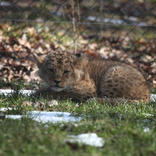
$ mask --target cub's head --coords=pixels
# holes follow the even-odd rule
[[[58,92],[68,88],[68,86],[70,86],[75,83],[79,81],[84,73],[83,70],[85,64],[87,60],[85,55],[81,56],[78,56],[70,54],[66,52],[58,51],[54,51],[50,53],[45,55],[40,55],[34,54],[34,59],[39,69],[38,73],[39,73],[40,78],[47,84],[50,86],[53,91]]]

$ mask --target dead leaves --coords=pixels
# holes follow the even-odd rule
[[[23,80],[27,82],[35,81],[39,82],[39,78],[36,73],[37,69],[34,64],[33,60],[31,59],[33,53],[39,53],[46,54],[51,50],[55,50],[60,47],[66,49],[66,45],[59,45],[57,42],[45,41],[43,35],[46,33],[43,31],[50,31],[45,29],[38,30],[33,27],[27,26],[26,29],[21,32],[18,28],[16,33],[20,35],[18,38],[12,35],[5,35],[4,32],[9,26],[8,24],[4,24],[0,26],[0,35],[1,33],[0,40],[0,77],[5,81],[11,81],[15,79],[19,80]],[[116,38],[114,37],[104,37],[100,39],[96,36],[79,36],[78,41],[77,39],[77,44],[81,45],[80,49],[78,49],[76,53],[87,53],[88,56],[93,57],[102,57],[106,59],[116,60],[120,60],[131,64],[136,67],[138,67],[137,62],[141,69],[149,74],[148,78],[151,83],[155,84],[156,78],[155,74],[156,74],[155,56],[156,54],[156,40],[147,41],[149,40],[143,40],[139,39],[133,42],[125,33],[121,33],[121,36]],[[74,53],[74,50],[68,48],[68,52]],[[56,36],[53,36],[55,41],[57,41]],[[89,41],[92,40],[92,42]]]
[[[125,34],[124,34],[119,38],[120,37],[116,38],[114,36],[111,40],[111,38],[104,37],[101,39],[100,40],[95,38],[97,41],[95,45],[95,40],[92,44],[91,42],[92,45],[88,46],[85,51],[89,56],[98,57],[99,57],[99,54],[106,59],[116,60],[118,61],[119,60],[127,63],[130,64],[135,67],[141,69],[141,70],[146,73],[143,75],[147,75],[148,73],[148,77],[147,77],[153,87],[156,87],[156,82],[155,84],[156,76],[156,67],[155,63],[156,53],[156,41],[154,40],[143,40],[139,39],[135,41],[133,41],[127,36],[124,37]],[[100,46],[102,45],[100,43],[104,44],[104,46]],[[89,35],[88,37],[84,37],[86,38],[90,38]],[[93,36],[90,37],[93,39]],[[99,43],[98,47],[96,44],[98,44]]]

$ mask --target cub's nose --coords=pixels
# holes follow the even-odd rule
[[[58,84],[62,81],[54,80],[55,83]]]

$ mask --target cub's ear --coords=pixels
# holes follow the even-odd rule
[[[36,63],[39,69],[43,64],[43,62],[46,56],[47,55],[43,55],[33,54],[33,58]]]
[[[74,62],[79,58],[83,56],[80,54],[72,54],[71,57],[71,61]]]
[[[74,63],[74,67],[77,69],[81,70],[86,62],[87,60],[85,53],[84,55],[83,55],[79,57],[77,57],[77,59],[72,63]]]
[[[74,54],[74,56],[79,57],[81,57],[81,54]]]

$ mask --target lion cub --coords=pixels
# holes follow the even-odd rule
[[[88,99],[96,97],[99,102],[106,102],[110,104],[115,105],[121,102],[125,99],[133,103],[140,101],[144,101],[148,103],[150,100],[150,91],[145,78],[138,70],[131,66],[120,62],[95,58],[87,58],[86,55],[81,56],[71,54],[66,52],[58,51],[53,51],[46,55],[40,55],[34,54],[34,59],[36,62],[39,69],[38,73],[39,73],[40,78],[48,85],[44,88],[40,89],[36,91],[35,96],[41,96],[46,97],[50,99],[55,98],[65,99],[70,98],[77,101],[84,101]]]

